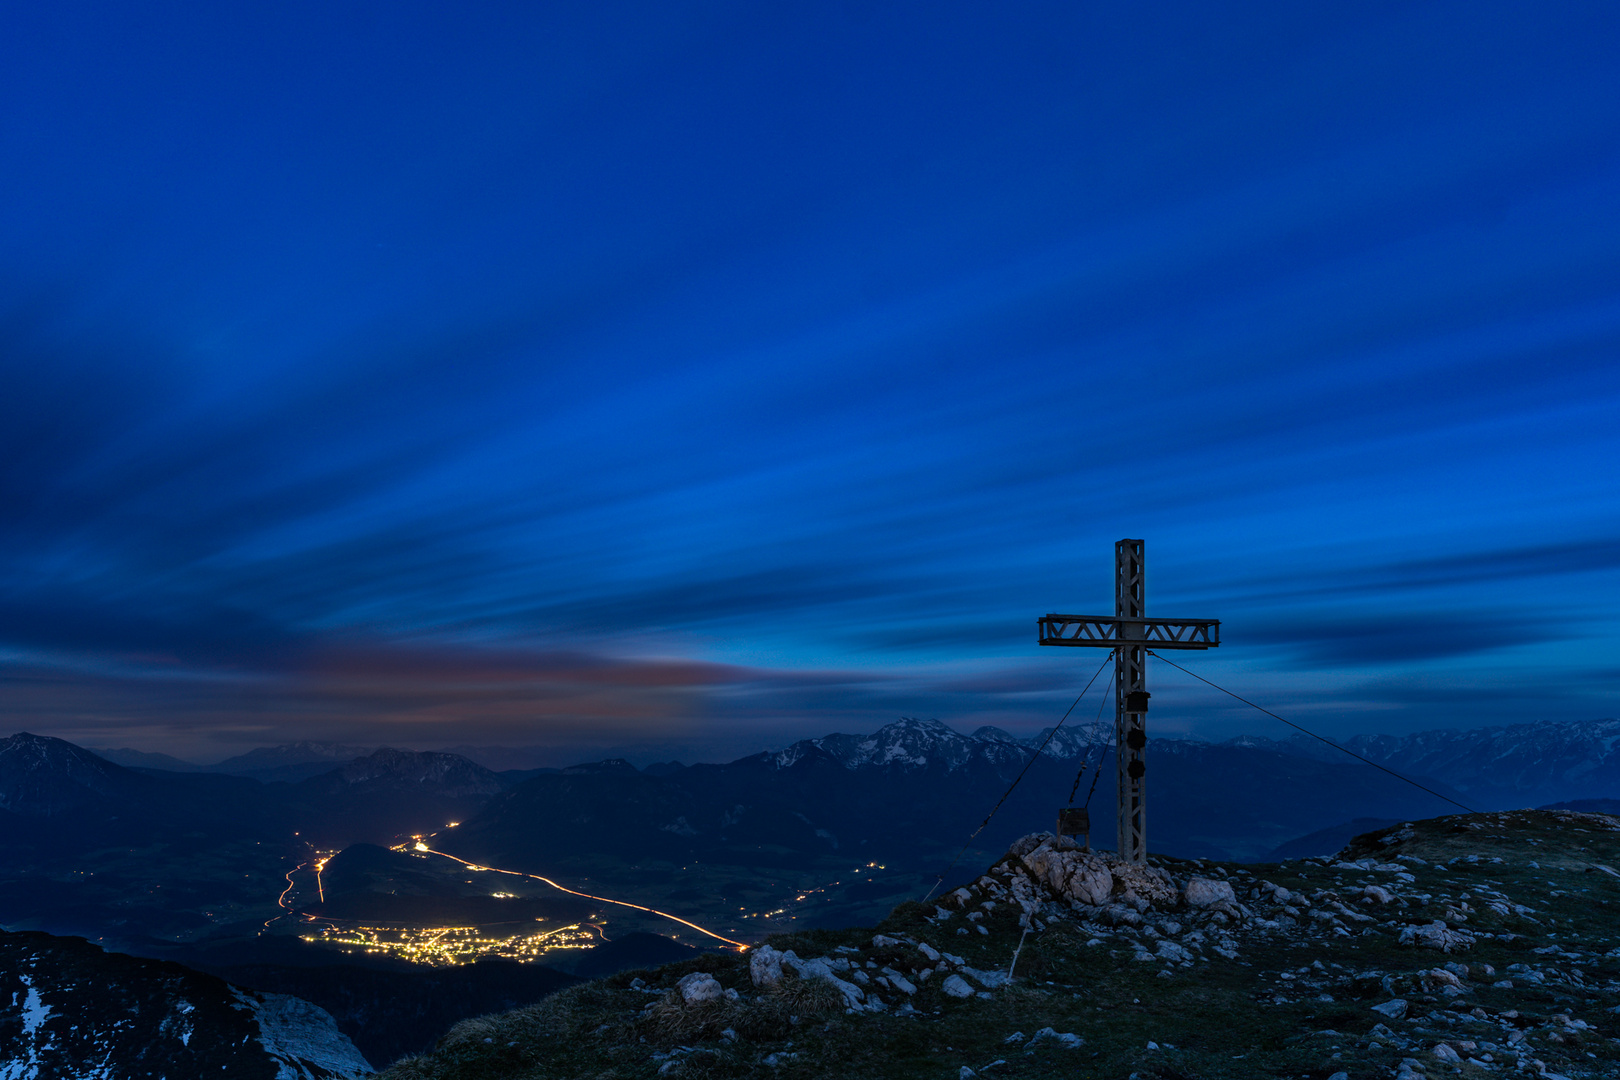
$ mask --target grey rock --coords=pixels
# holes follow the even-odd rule
[[[782,954],[769,945],[761,945],[754,950],[750,958],[750,973],[752,981],[756,987],[769,988],[779,984],[782,976]]]
[[[721,1000],[724,996],[724,990],[716,979],[708,973],[693,972],[680,979],[677,985],[684,1003],[689,1006],[707,1004]]]
[[[1053,1027],[1043,1027],[1032,1036],[1026,1045],[1026,1049],[1030,1049],[1043,1042],[1053,1042],[1063,1048],[1070,1049],[1077,1049],[1085,1043],[1083,1038],[1071,1032],[1057,1032]]]
[[[1477,941],[1475,935],[1448,927],[1444,921],[1436,920],[1426,925],[1405,927],[1399,935],[1398,944],[1405,946],[1427,948],[1449,953],[1471,949]]]
[[[1203,877],[1192,877],[1183,891],[1183,896],[1188,906],[1197,909],[1205,909],[1221,903],[1236,904],[1236,893],[1229,882]]]

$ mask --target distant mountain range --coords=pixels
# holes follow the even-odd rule
[[[1045,733],[1024,741],[992,728],[964,735],[936,721],[906,719],[866,736],[832,735],[720,765],[694,765],[655,778],[624,765],[533,777],[499,796],[439,844],[465,859],[524,869],[599,862],[609,854],[627,866],[648,861],[734,865],[741,870],[800,865],[830,855],[921,871],[946,864],[1029,762]],[[1169,854],[1257,858],[1295,837],[1357,818],[1427,816],[1448,808],[1433,796],[1353,760],[1342,764],[1260,747],[1160,739],[1150,748],[1150,845]],[[973,850],[1002,850],[1015,836],[1052,825],[1058,807],[1068,802],[1085,739],[1060,731],[976,840]],[[1096,778],[1092,809],[1094,843],[1112,846],[1114,797],[1111,747],[1095,746],[1075,799],[1084,801]],[[1445,783],[1427,776],[1426,784],[1445,793]]]
[[[1530,806],[1576,798],[1620,798],[1620,720],[1611,719],[1559,722],[1547,721],[1488,728],[1431,730],[1403,736],[1362,735],[1343,740],[1342,745],[1372,761],[1401,771],[1435,777],[1460,792],[1481,809]],[[1276,741],[1246,736],[1240,743],[1326,760],[1344,757],[1315,739],[1300,735]]]
[[[1341,745],[1370,760],[1405,773],[1427,776],[1489,807],[1531,805],[1571,798],[1620,797],[1620,720],[1612,719],[1529,723],[1499,727],[1430,730],[1402,736],[1362,734],[1341,740]],[[975,760],[1006,764],[1045,741],[1051,728],[1024,739],[990,726],[965,736],[943,725],[917,729],[904,720],[870,735],[834,734],[795,743],[775,754],[784,766],[811,750],[822,750],[850,768],[926,760],[953,770]],[[297,782],[374,753],[378,749],[316,740],[256,749],[207,767],[164,755],[129,749],[93,749],[103,759],[132,768],[185,772],[213,772],[271,781]],[[538,747],[458,746],[434,752],[465,758],[492,770],[508,784],[564,769],[535,766],[534,761],[553,752]],[[1248,735],[1222,743],[1340,764],[1353,760],[1319,741],[1301,734],[1279,739]],[[1075,759],[1091,744],[1084,727],[1060,727],[1042,754],[1057,760]],[[686,767],[675,761],[646,766],[647,775],[670,775]],[[1159,746],[1198,740],[1156,740]]]
[[[496,773],[454,754],[359,747],[305,742],[240,755],[231,767],[273,778],[305,767],[321,771],[297,781],[123,767],[62,740],[19,733],[0,744],[0,922],[68,932],[155,934],[168,940],[222,926],[246,905],[263,902],[308,843],[329,849],[460,827],[435,842],[462,857],[533,872],[565,871],[643,889],[636,867],[657,863],[733,867],[737,891],[762,868],[800,872],[870,861],[914,874],[938,873],[1006,793],[1006,800],[968,852],[994,852],[1020,833],[1050,827],[1059,806],[1091,799],[1094,844],[1112,846],[1114,798],[1111,748],[1067,727],[1022,739],[991,727],[965,735],[937,721],[904,719],[867,735],[834,734],[721,764],[666,764],[640,771],[619,758],[554,770]],[[1162,738],[1148,747],[1149,844],[1168,854],[1249,859],[1340,843],[1348,822],[1430,816],[1454,809],[1438,798],[1313,741],[1246,738],[1220,744]],[[1599,720],[1350,739],[1349,747],[1459,802],[1481,809],[1620,797],[1620,720]],[[892,899],[876,883],[825,893],[827,920],[870,910]],[[1007,788],[1044,741],[1045,748],[1010,795]]]

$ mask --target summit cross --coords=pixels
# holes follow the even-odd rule
[[[1110,648],[1115,652],[1116,719],[1115,732],[1118,811],[1118,854],[1126,862],[1140,864],[1146,861],[1145,816],[1145,719],[1148,707],[1145,660],[1148,649],[1206,649],[1219,646],[1219,620],[1198,619],[1159,619],[1145,617],[1144,540],[1124,539],[1116,542],[1116,609],[1114,617],[1049,614],[1038,619],[1040,645]]]

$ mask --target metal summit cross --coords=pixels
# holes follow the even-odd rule
[[[1039,619],[1039,645],[1097,647],[1115,650],[1116,722],[1115,736],[1118,803],[1118,854],[1130,863],[1142,863],[1146,860],[1144,775],[1145,721],[1149,695],[1146,688],[1145,665],[1147,649],[1205,649],[1219,646],[1219,620],[1151,619],[1145,616],[1144,541],[1126,538],[1116,543],[1116,611],[1114,617],[1049,614]]]

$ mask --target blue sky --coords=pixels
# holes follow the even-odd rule
[[[1620,539],[1620,14],[1611,5],[1372,4],[1332,11],[1304,5],[791,5],[60,4],[11,6],[0,23],[0,684],[6,727],[208,759],[294,737],[403,745],[498,744],[712,759],[913,714],[1029,732],[1054,721],[1102,657],[1034,646],[1034,617],[1048,611],[1108,612],[1113,541],[1146,539],[1150,613],[1222,618],[1225,646],[1188,662],[1203,673],[1328,734],[1616,715]],[[1151,674],[1158,732],[1218,738],[1274,726],[1163,667]]]

